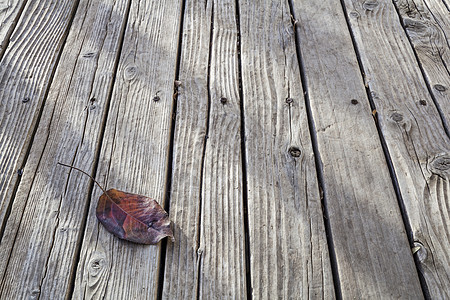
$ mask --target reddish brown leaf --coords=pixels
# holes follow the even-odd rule
[[[146,244],[155,244],[165,237],[171,237],[173,242],[174,239],[167,212],[158,204],[156,200],[140,195],[128,193],[114,189],[110,189],[100,196],[96,212],[98,220],[105,226],[105,228],[110,232],[122,239],[137,243]]]

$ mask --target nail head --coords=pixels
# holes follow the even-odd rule
[[[297,158],[301,156],[301,150],[297,147],[290,147],[289,150],[289,152],[292,157],[296,157]]]

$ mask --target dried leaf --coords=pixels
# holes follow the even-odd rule
[[[173,233],[170,227],[170,221],[167,212],[158,204],[156,200],[137,194],[128,193],[114,189],[110,189],[101,195],[97,206],[96,215],[98,219],[105,227],[110,232],[122,239],[137,243],[146,244],[155,244],[165,237],[170,237],[174,241]]]
[[[79,171],[89,177],[99,186],[103,193],[100,197],[96,211],[96,215],[98,219],[105,227],[110,232],[122,239],[137,243],[146,244],[155,244],[165,237],[170,237],[174,242],[174,237],[170,225],[170,221],[167,212],[153,199],[141,195],[128,193],[114,189],[106,191],[90,174],[76,167],[58,162],[58,164]]]

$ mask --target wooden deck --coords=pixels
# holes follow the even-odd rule
[[[450,0],[282,0],[278,1],[134,0],[0,0],[0,299],[423,299],[450,299]],[[87,176],[56,164],[68,163],[91,173],[102,185],[155,198],[170,212],[176,242],[166,240],[155,246],[136,245],[114,237],[99,224],[94,213],[101,192]]]

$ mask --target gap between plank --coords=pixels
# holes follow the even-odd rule
[[[43,112],[43,107],[45,107],[46,100],[48,96],[56,71],[58,65],[66,43],[68,35],[74,19],[77,10],[79,5],[80,0],[77,0],[73,8],[70,16],[70,20],[64,34],[59,52],[56,57],[55,64],[51,72],[49,79],[48,84],[46,88],[40,110],[39,111],[35,126],[34,126],[24,159],[19,170],[23,170],[29,157],[34,140]],[[9,204],[5,215],[4,222],[0,231],[0,241],[3,237],[4,231],[11,212],[13,203],[21,181],[21,177],[19,177],[14,187],[10,203]],[[3,48],[0,54],[0,59],[2,59],[5,52]],[[10,261],[11,256],[9,254],[8,259],[6,266],[8,266]],[[5,272],[0,283],[2,287],[4,280]],[[14,237],[14,245],[17,238],[18,230]],[[23,211],[20,218],[20,223],[22,223],[23,215],[24,211]],[[42,156],[41,156],[38,163],[37,168],[39,168],[40,163]],[[41,283],[45,279],[46,271],[41,281]],[[32,180],[32,185],[36,176],[35,173]],[[21,8],[20,15],[24,8],[25,4]],[[8,40],[7,44],[9,44],[9,38],[12,33],[8,35]],[[28,193],[26,202],[28,202],[29,195]],[[47,144],[48,140],[44,143]],[[53,240],[52,242],[52,248],[53,246]],[[38,300],[41,294],[37,298]],[[7,48],[5,45],[5,49]]]
[[[339,273],[333,239],[332,231],[329,217],[326,194],[327,195],[324,184],[323,166],[320,155],[317,138],[308,90],[306,75],[306,71],[303,62],[300,46],[299,36],[296,29],[296,19],[293,0],[288,0],[291,17],[292,16],[291,20],[294,31],[295,42],[297,58],[299,65],[301,81],[304,93],[304,97],[310,133],[316,168],[316,172],[320,190],[320,194],[323,211],[324,224],[330,260],[331,267],[336,299],[341,300],[342,298],[342,293],[340,284]]]
[[[28,160],[35,137],[43,112],[43,108],[45,105],[56,71],[58,65],[67,40],[68,35],[74,19],[80,0],[76,0],[71,12],[70,16],[70,20],[62,38],[61,45],[58,53],[56,56],[55,63],[49,77],[48,83],[46,87],[44,92],[42,104],[38,110],[38,114],[36,122],[32,131],[30,140],[28,145],[21,165],[19,170],[23,170]],[[20,175],[14,186],[12,194],[11,199],[6,210],[5,217],[0,229],[0,241],[2,240],[8,219],[9,219],[14,201],[21,181],[21,177]],[[5,52],[3,48],[0,53],[0,59],[2,59]],[[18,230],[14,237],[14,245],[17,238]],[[20,223],[22,222],[23,216],[24,211],[23,210],[20,219]],[[8,261],[6,265],[7,267],[9,264],[10,256],[7,257]],[[34,173],[32,181],[33,183],[36,175],[36,174]],[[21,14],[24,9],[24,4],[21,8]],[[1,286],[3,284],[4,276],[0,283]],[[8,36],[8,45],[9,43],[9,38],[12,33]],[[37,167],[41,164],[39,160]],[[28,202],[28,195],[26,201]]]
[[[97,173],[101,151],[102,146],[111,103],[112,96],[117,76],[117,71],[122,51],[125,33],[130,12],[131,2],[133,0],[129,0],[125,12],[125,16],[119,36],[118,49],[114,63],[110,85],[107,94],[104,113],[101,125],[99,140],[95,152],[93,168],[91,174],[94,178]],[[77,247],[75,251],[69,283],[65,299],[72,299],[75,286],[76,272],[80,261],[81,251],[83,244],[83,239],[85,232],[89,209],[92,199],[92,195],[94,186],[94,182],[91,179],[88,188],[88,196],[83,215],[83,219],[80,228],[80,232],[77,243]]]
[[[374,120],[375,124],[385,157],[388,166],[389,172],[394,189],[401,214],[410,248],[414,247],[414,242],[412,229],[405,206],[403,198],[400,189],[396,173],[386,141],[384,138],[382,130],[379,123],[378,114],[374,114]],[[364,81],[364,68],[356,41],[351,26],[344,0],[340,0],[343,13],[345,17],[347,25],[355,52],[360,70],[362,80]],[[425,299],[430,299],[430,295],[428,289],[425,279],[422,274],[421,270],[421,266],[419,261],[417,255],[413,255],[422,291],[424,295]],[[372,111],[376,111],[376,106],[371,94],[370,87],[366,86],[366,92],[370,105]],[[422,71],[421,65],[420,67]]]
[[[18,23],[28,1],[29,0],[24,0],[17,14],[17,15],[13,21],[10,28],[6,34],[5,36],[4,43],[0,49],[0,61],[2,61],[2,60],[7,48],[8,48],[10,41],[10,39]]]
[[[0,226],[0,241],[2,240],[6,226],[8,220],[12,209],[13,203],[21,181],[22,174],[20,174],[24,168],[29,156],[31,150],[31,146],[35,136],[37,129],[39,123],[42,115],[42,109],[39,111],[36,125],[31,135],[30,143],[28,147],[21,165],[17,171],[19,175],[17,180],[13,188],[13,191],[11,196],[11,200],[8,204],[3,222]],[[25,0],[19,10],[18,14],[13,22],[11,27],[8,31],[5,37],[4,43],[0,51],[0,62],[1,62],[8,47],[9,47],[10,39],[24,10],[26,5],[28,1]],[[49,88],[53,80],[53,77],[63,49],[63,46],[60,52],[57,57],[55,66],[52,71],[47,89],[44,95],[44,100],[41,107],[44,107],[45,103],[49,90]],[[65,36],[63,39],[63,45],[64,45],[69,31],[68,29]],[[69,24],[70,29],[73,20],[73,16]],[[76,5],[78,6],[78,2]]]
[[[447,9],[448,10],[450,11],[450,7],[449,6],[445,1],[446,0],[442,0],[442,2],[445,6]]]
[[[392,4],[395,9],[400,23],[403,29],[408,40],[412,50],[415,58],[420,70],[428,91],[431,97],[441,119],[442,125],[446,134],[450,139],[450,131],[449,126],[446,119],[445,120],[444,114],[435,96],[432,91],[432,88],[429,81],[426,79],[427,77],[424,69],[420,59],[409,35],[407,31],[406,26],[401,15],[397,6],[393,0]],[[443,62],[445,66],[445,62],[443,61]],[[427,8],[428,10],[428,5]]]
[[[239,101],[241,113],[241,147],[242,169],[242,189],[244,225],[244,240],[245,262],[245,266],[246,280],[245,280],[247,292],[247,299],[249,300],[253,299],[251,270],[250,261],[250,227],[248,221],[248,201],[247,178],[247,155],[245,141],[245,123],[244,100],[244,93],[242,89],[242,69],[241,46],[241,24],[240,22],[241,18],[239,4],[239,0],[236,0],[236,16],[237,38],[238,75],[239,85]]]
[[[250,254],[250,233],[248,215],[248,198],[247,175],[247,165],[246,148],[245,139],[246,139],[245,128],[244,96],[242,86],[242,71],[241,48],[241,40],[240,17],[240,11],[239,0],[235,0],[236,16],[237,38],[238,75],[239,91],[240,104],[241,120],[240,128],[241,146],[242,171],[243,203],[244,239],[245,263],[246,277],[246,292],[248,300],[252,300],[252,284],[251,277]]]
[[[165,198],[163,202],[163,206],[166,212],[169,212],[170,208],[170,204],[172,184],[173,167],[174,149],[175,129],[178,98],[178,85],[175,81],[179,81],[183,35],[186,0],[181,0],[180,21],[178,41],[177,56],[173,94],[172,109],[172,117],[170,130],[169,151],[166,172],[166,177]],[[156,299],[161,300],[162,298],[164,282],[164,278],[167,249],[167,239],[163,239],[160,250],[161,252],[158,265],[158,278]]]

